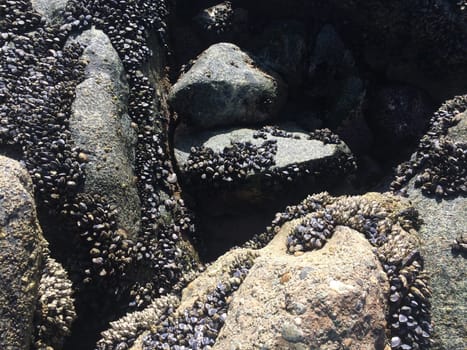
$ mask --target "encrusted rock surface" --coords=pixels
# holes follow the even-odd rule
[[[140,202],[135,182],[134,166],[136,135],[127,112],[128,88],[122,63],[119,58],[108,37],[100,30],[92,28],[71,39],[70,43],[77,42],[84,47],[82,59],[86,61],[85,78],[77,87],[70,120],[70,129],[74,143],[80,148],[83,155],[86,159],[85,171],[86,177],[83,189],[84,193],[97,193],[106,197],[117,209],[116,217],[118,226],[128,232],[129,237],[135,237],[140,228]]]
[[[432,300],[432,316],[434,329],[432,350],[462,349],[465,345],[467,326],[465,322],[467,311],[467,287],[465,281],[467,277],[467,271],[465,257],[452,251],[452,245],[458,236],[466,232],[467,224],[467,199],[463,196],[447,200],[440,201],[424,196],[421,191],[410,186],[408,190],[408,195],[413,205],[419,212],[423,223],[419,231],[423,242],[421,251],[425,258],[425,267],[430,273],[430,280],[433,293]]]
[[[200,127],[206,128],[233,125],[241,123],[252,124],[273,118],[279,111],[285,100],[286,94],[285,85],[278,76],[274,76],[261,70],[255,60],[235,45],[227,43],[220,43],[211,46],[197,57],[195,62],[186,73],[182,74],[171,90],[169,98],[173,107],[180,117]]]
[[[202,188],[209,188],[212,183],[217,184],[231,185],[239,184],[245,194],[250,190],[252,196],[259,195],[265,190],[270,191],[270,184],[277,182],[292,182],[297,179],[310,177],[314,179],[323,176],[329,180],[336,176],[341,176],[352,170],[351,162],[352,156],[350,151],[344,143],[338,139],[329,142],[319,140],[318,136],[309,134],[292,124],[284,127],[265,127],[261,129],[238,128],[234,129],[226,129],[196,133],[189,129],[182,130],[177,133],[175,143],[175,154],[181,174],[182,180]]]
[[[388,289],[387,280],[380,264],[372,252],[372,248],[362,235],[348,228],[339,227],[324,249],[294,257],[288,255],[284,245],[286,235],[293,226],[287,223],[257,259],[249,274],[232,301],[226,323],[219,336],[214,349],[305,349],[313,348],[336,349],[346,343],[348,349],[383,349],[385,340],[385,303],[384,296]]]
[[[61,265],[50,257],[47,244],[43,237],[36,214],[36,208],[33,196],[33,186],[27,170],[15,161],[0,155],[0,236],[0,348],[9,350],[34,348],[41,349],[60,349],[66,336],[70,334],[70,327],[76,316],[73,301],[71,283]]]
[[[33,318],[41,275],[42,255],[45,245],[36,216],[35,207],[32,191],[32,183],[26,170],[17,162],[0,155],[0,293],[0,348],[5,349],[28,349],[32,341],[33,327]]]
[[[426,348],[431,327],[429,323],[429,290],[423,270],[423,260],[418,251],[419,238],[414,229],[417,219],[408,202],[393,196],[374,193],[352,197],[332,197],[325,193],[309,197],[298,206],[288,207],[289,216],[275,226],[275,234],[263,249],[237,248],[227,253],[214,262],[197,278],[184,289],[180,301],[148,330],[142,332],[130,349],[189,349],[208,345],[215,349],[377,349],[390,348],[395,349]],[[336,224],[322,249],[313,248],[291,254],[288,244],[292,234],[304,220],[320,213],[320,206],[333,210]],[[379,242],[371,240],[371,227],[377,227]],[[135,316],[127,328],[141,325]]]

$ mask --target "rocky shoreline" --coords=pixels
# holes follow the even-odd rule
[[[204,1],[4,0],[0,6],[0,349],[181,349],[437,349],[463,349],[467,335],[465,272],[467,167],[467,100],[465,78],[467,71],[467,4],[443,0],[427,4],[397,1],[390,6],[383,1]]]

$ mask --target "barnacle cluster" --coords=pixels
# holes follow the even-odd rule
[[[96,350],[111,350],[115,349],[122,350],[127,349],[133,344],[137,337],[157,323],[167,315],[170,312],[168,311],[178,307],[180,302],[179,298],[173,295],[167,295],[156,299],[148,306],[143,310],[130,313],[120,319],[110,323],[110,328],[102,333],[102,337],[98,342],[96,346]]]
[[[453,139],[448,134],[449,129],[460,121],[455,117],[467,110],[467,95],[462,95],[446,102],[435,112],[430,121],[430,129],[421,139],[417,149],[410,160],[399,165],[396,170],[395,178],[391,185],[391,191],[405,193],[405,187],[411,179],[415,177],[414,186],[421,189],[422,193],[428,196],[434,196],[438,198],[447,198],[459,195],[465,195],[467,191],[467,142]]]
[[[413,208],[394,204],[397,200],[393,197],[382,195],[377,196],[333,197],[325,192],[307,198],[298,205],[287,207],[285,211],[277,214],[271,225],[264,233],[257,235],[244,245],[250,248],[263,248],[285,222],[296,219],[301,219],[289,235],[286,242],[288,252],[295,254],[322,248],[326,242],[332,235],[337,225],[344,225],[362,233],[375,248],[375,253],[380,261],[389,279],[390,287],[387,315],[388,327],[392,349],[425,349],[429,347],[432,329],[430,321],[430,301],[431,292],[428,286],[428,277],[423,270],[423,259],[418,251],[419,243],[417,236],[412,232],[420,225],[417,213]]]
[[[155,327],[155,331],[144,337],[143,344],[143,349],[147,350],[152,349],[175,349],[182,350],[208,348],[214,344],[218,334],[225,322],[232,294],[237,290],[247,275],[253,263],[253,259],[250,255],[245,257],[240,258],[231,266],[226,279],[218,282],[215,288],[202,297],[195,301],[192,306],[183,310],[173,310],[168,312],[159,322]]]
[[[69,335],[71,330],[71,325],[76,317],[72,288],[72,285],[68,278],[67,274],[63,267],[47,254],[45,265],[42,274],[39,286],[39,296],[35,312],[35,320],[34,325],[35,329],[34,338],[34,348],[39,349],[62,348],[65,337]]]

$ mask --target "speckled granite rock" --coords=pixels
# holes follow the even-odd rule
[[[348,344],[347,349],[383,349],[385,340],[384,295],[387,290],[386,277],[368,242],[356,232],[344,227],[339,228],[325,247],[321,250],[295,257],[288,255],[283,244],[286,235],[292,226],[286,225],[255,262],[248,276],[233,299],[229,311],[229,316],[224,327],[220,333],[214,349],[282,349],[337,349],[343,344]]]
[[[233,44],[225,43],[218,43],[210,47],[198,56],[195,62],[187,72],[181,75],[176,83],[172,88],[169,97],[169,101],[180,117],[202,128],[208,128],[219,126],[237,125],[241,123],[252,124],[270,119],[276,115],[285,101],[286,95],[285,85],[280,78],[265,72],[260,69],[254,59]]]
[[[70,327],[76,316],[73,303],[71,283],[61,265],[50,257],[47,244],[43,237],[36,214],[36,208],[34,203],[32,182],[26,169],[17,162],[0,155],[0,320],[0,348],[6,350],[29,349],[33,343],[36,349],[60,349],[66,336],[70,334]]]
[[[0,156],[0,293],[0,349],[28,349],[32,341],[33,327],[33,318],[36,301],[38,297],[38,288],[41,275],[42,257],[42,252],[45,246],[45,242],[41,236],[41,231],[36,216],[31,180],[27,171],[16,161]]]
[[[87,61],[85,73],[85,80],[77,86],[75,99],[73,103],[73,113],[70,119],[70,129],[73,141],[87,155],[88,161],[85,167],[86,177],[84,188],[84,193],[96,193],[106,196],[118,211],[117,215],[118,225],[129,233],[129,237],[135,237],[140,227],[140,202],[136,188],[133,168],[136,137],[136,133],[131,127],[131,121],[127,113],[128,85],[125,78],[125,73],[121,61],[107,36],[100,30],[93,28],[68,41],[81,43],[84,47],[83,59]]]

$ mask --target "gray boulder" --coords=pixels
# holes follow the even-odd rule
[[[464,252],[460,254],[452,247],[466,232],[467,222],[467,198],[462,195],[441,200],[428,197],[422,193],[421,188],[414,188],[415,178],[409,182],[407,189],[408,196],[414,206],[418,210],[423,221],[420,231],[422,238],[422,251],[425,256],[426,267],[431,271],[431,283],[433,292],[432,303],[432,313],[435,329],[433,350],[460,349],[464,347],[467,334],[467,312],[466,308],[467,292],[467,286],[465,282],[467,271],[465,260],[466,256]],[[457,142],[459,148],[463,142],[465,152],[465,147],[467,140],[467,111],[458,114],[459,110],[454,109],[455,118],[459,120],[457,125],[449,129],[447,136],[452,142]]]
[[[259,68],[260,64],[238,47],[228,43],[219,43],[212,46],[200,54],[193,65],[186,73],[182,74],[170,91],[169,100],[171,104],[180,117],[193,124],[203,128],[241,124],[251,124],[268,120],[276,116],[286,99],[286,88],[281,79],[272,73],[266,73]]]
[[[222,185],[239,184],[243,193],[250,191],[252,196],[261,192],[263,187],[267,188],[268,182],[292,182],[296,179],[324,175],[329,178],[346,172],[345,164],[351,157],[351,152],[345,144],[337,139],[335,143],[328,143],[315,139],[293,124],[281,127],[264,127],[260,129],[243,128],[239,129],[225,129],[195,133],[190,129],[183,129],[178,131],[175,138],[175,154],[183,181],[187,183],[193,183],[203,188],[209,187],[212,183]]]
[[[62,22],[64,18],[63,13],[69,0],[31,0],[32,7],[40,14],[45,18],[48,23],[58,23]]]
[[[85,167],[86,177],[84,188],[84,193],[96,193],[106,197],[117,209],[118,226],[128,232],[130,238],[135,237],[140,227],[140,203],[134,177],[134,164],[136,135],[127,112],[128,87],[123,66],[109,39],[102,31],[92,28],[69,40],[68,45],[76,42],[84,46],[83,58],[87,63],[85,70],[85,80],[77,86],[75,99],[72,106],[72,114],[69,125],[73,141],[82,151],[82,156],[88,161]]]

